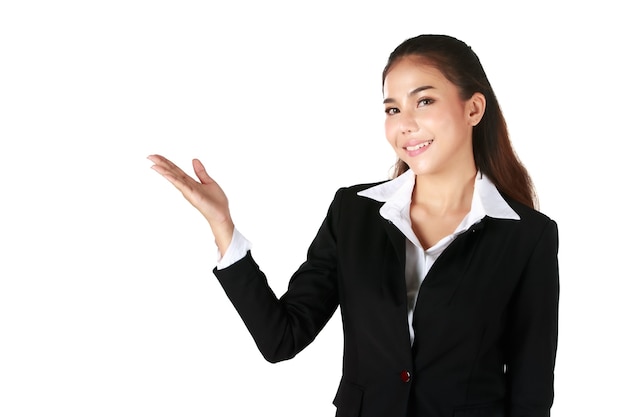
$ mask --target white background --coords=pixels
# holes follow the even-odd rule
[[[561,326],[556,373],[555,417],[622,415],[625,365],[623,278],[624,108],[623,20],[616,1],[560,2],[324,1],[48,1],[4,1],[0,10],[0,416],[238,416],[254,414],[280,416],[333,416],[332,400],[340,377],[342,340],[339,315],[335,315],[316,341],[295,359],[275,365],[265,363],[212,273],[217,251],[204,220],[169,183],[151,170],[147,155],[161,152],[189,171],[192,157],[200,158],[229,195],[235,223],[254,244],[254,253],[277,293],[282,293],[322,220],[337,187],[387,178],[394,157],[384,138],[380,74],[390,51],[404,39],[422,33],[447,33],[468,42],[480,56],[507,118],[514,146],[535,180],[543,211],[560,224]],[[285,252],[287,261],[278,263],[278,251]]]

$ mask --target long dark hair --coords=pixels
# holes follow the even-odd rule
[[[483,94],[486,100],[485,113],[480,121],[473,129],[472,141],[474,157],[477,169],[489,177],[501,193],[530,207],[538,208],[538,201],[531,178],[515,152],[511,144],[506,123],[494,92],[478,57],[467,44],[451,36],[443,35],[425,34],[405,40],[390,55],[382,75],[384,81],[393,64],[403,57],[410,56],[418,56],[427,63],[438,69],[447,79],[458,87],[462,99],[467,100],[476,92]],[[404,161],[397,159],[393,176],[395,177],[407,171],[409,167]]]

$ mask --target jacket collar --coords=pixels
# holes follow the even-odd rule
[[[381,216],[388,220],[401,219],[408,220],[412,193],[415,183],[415,174],[410,169],[398,177],[361,191],[357,194],[383,203],[380,209]],[[459,227],[466,228],[486,216],[499,219],[521,220],[519,216],[504,199],[491,180],[479,171],[476,176],[471,208],[468,214]]]

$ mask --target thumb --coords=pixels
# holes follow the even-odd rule
[[[196,175],[202,184],[205,184],[210,183],[215,181],[208,175],[208,174],[203,164],[197,159],[193,159],[192,162],[193,168]]]

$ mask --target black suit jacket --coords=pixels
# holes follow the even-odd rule
[[[415,341],[411,347],[407,318],[407,301],[404,271],[406,239],[403,234],[379,214],[381,203],[356,194],[374,184],[339,189],[307,254],[307,259],[293,275],[286,293],[278,299],[250,254],[230,267],[214,272],[251,333],[260,351],[268,361],[275,362],[291,358],[312,342],[339,306],[344,330],[343,374],[334,402],[340,417],[404,417],[408,414],[423,417],[448,417],[477,416],[486,417],[549,416],[553,398],[553,374],[556,351],[559,282],[557,256],[558,241],[556,223],[544,215],[514,201],[506,200],[521,217],[520,221],[486,218],[455,239],[435,262],[421,285],[414,316]]]

